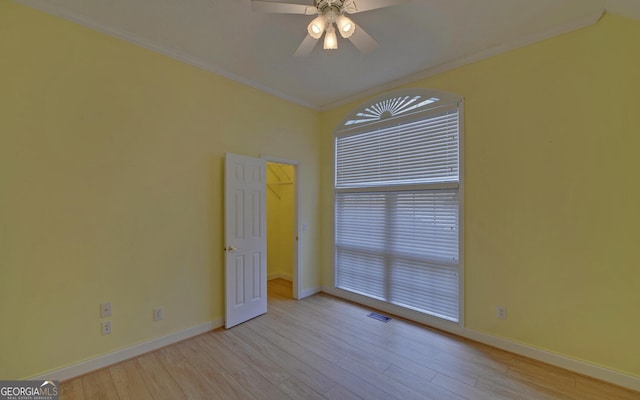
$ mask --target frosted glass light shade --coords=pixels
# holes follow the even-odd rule
[[[315,39],[319,39],[325,31],[326,24],[326,20],[323,14],[312,20],[308,27],[308,34]]]
[[[332,24],[327,28],[325,36],[324,44],[323,48],[326,49],[337,49],[337,37],[335,31]]]
[[[355,29],[355,23],[347,17],[342,14],[337,17],[336,21],[337,27],[338,25],[338,30],[343,38],[348,38],[354,33]]]

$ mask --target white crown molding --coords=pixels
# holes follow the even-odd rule
[[[319,111],[326,111],[353,102],[362,101],[366,98],[374,96],[392,89],[434,76],[456,68],[489,58],[551,38],[587,27],[595,24],[601,19],[605,12],[604,8],[602,11],[593,14],[585,18],[573,21],[572,22],[549,30],[524,37],[518,38],[477,52],[427,69],[396,80],[391,81],[351,96],[319,106]]]
[[[640,391],[640,377],[634,376],[593,364],[586,361],[580,360],[505,338],[474,330],[444,321],[437,320],[433,323],[433,318],[420,316],[416,317],[416,313],[403,309],[399,312],[395,312],[399,307],[345,291],[331,287],[322,287],[323,292],[395,315],[471,340],[555,366],[636,391]]]
[[[251,80],[232,73],[218,66],[208,64],[191,56],[182,53],[175,49],[154,43],[148,40],[140,38],[126,31],[102,24],[92,20],[87,17],[65,10],[55,5],[36,0],[13,0],[15,2],[91,29],[125,41],[179,61],[229,79],[282,99],[316,111],[320,111],[318,106],[286,94],[269,87],[257,83]]]
[[[217,319],[160,337],[156,338],[122,349],[93,358],[42,374],[28,378],[31,380],[58,380],[62,381],[71,379],[88,373],[138,356],[178,342],[210,331],[225,325],[223,319]]]

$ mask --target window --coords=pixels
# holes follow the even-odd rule
[[[461,98],[444,93],[425,91],[404,92],[390,94],[356,110],[335,134],[335,284],[338,288],[455,322],[459,322],[460,265],[460,196],[462,188],[460,169],[460,128]]]

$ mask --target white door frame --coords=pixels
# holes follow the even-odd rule
[[[294,198],[293,211],[294,215],[293,219],[294,227],[294,236],[292,268],[292,296],[296,299],[301,299],[301,272],[300,268],[301,242],[302,222],[300,216],[300,165],[298,161],[269,156],[267,155],[261,155],[259,156],[267,162],[290,165],[294,167]]]

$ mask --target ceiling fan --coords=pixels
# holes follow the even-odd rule
[[[294,56],[305,56],[310,54],[324,33],[324,49],[337,49],[337,41],[336,28],[342,37],[349,40],[363,53],[371,52],[377,46],[377,42],[365,31],[344,14],[352,14],[387,7],[404,3],[410,0],[314,0],[314,6],[258,0],[252,0],[253,10],[260,12],[311,15],[319,15],[310,22],[307,28],[308,33],[294,54]]]

